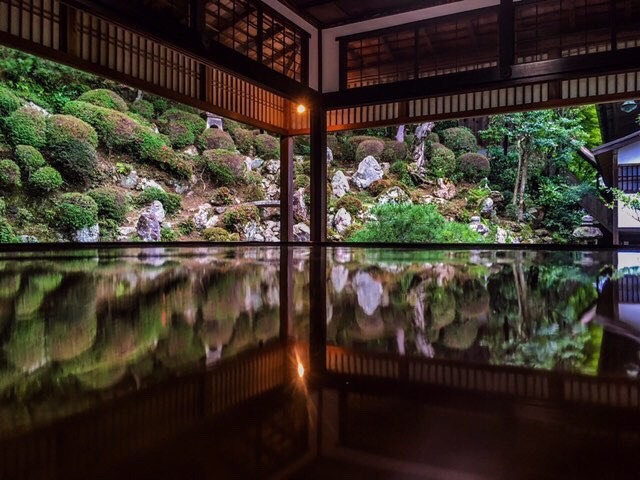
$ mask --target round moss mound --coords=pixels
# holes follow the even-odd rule
[[[29,187],[41,194],[46,194],[54,192],[60,189],[64,182],[60,173],[55,168],[48,166],[38,168],[29,178]]]
[[[46,161],[40,152],[34,147],[27,145],[19,145],[15,147],[14,155],[15,161],[22,171],[23,179],[27,179],[38,169],[46,166]]]
[[[97,106],[119,111],[120,112],[128,112],[128,107],[126,103],[119,95],[112,91],[107,89],[96,89],[83,93],[78,99],[79,101],[83,101]]]
[[[87,193],[96,203],[98,207],[98,215],[100,219],[107,220],[112,220],[118,223],[124,222],[128,207],[128,199],[124,194],[112,188],[103,187],[91,190]]]
[[[63,145],[74,140],[83,141],[95,148],[98,146],[98,136],[95,130],[92,126],[80,119],[69,115],[51,115],[47,120],[47,139],[49,148]]]
[[[173,214],[177,213],[182,209],[181,198],[179,195],[166,192],[158,187],[146,188],[136,199],[136,203],[139,205],[146,205],[150,204],[154,201],[159,201],[162,203],[163,207],[167,214]]]
[[[155,112],[153,103],[143,99],[138,99],[132,103],[130,108],[130,112],[137,114],[146,119],[149,120],[153,119]]]
[[[232,233],[222,228],[218,227],[212,227],[214,228],[209,228],[203,231],[202,235],[205,240],[211,242],[235,242],[240,241],[240,237],[238,233]]]
[[[228,208],[222,216],[221,220],[225,228],[229,231],[240,232],[245,225],[250,222],[258,222],[260,218],[258,208],[254,205],[240,205]]]
[[[373,139],[371,140],[366,140],[360,143],[357,148],[355,158],[355,162],[361,162],[365,158],[369,156],[373,156],[376,160],[380,161],[385,147],[384,141],[377,139]]]
[[[22,107],[14,112],[5,119],[5,131],[7,140],[14,146],[21,145],[29,145],[39,149],[46,146],[46,120],[43,114],[39,111],[30,107]]]
[[[408,152],[407,145],[403,142],[393,141],[386,141],[384,145],[384,149],[382,153],[381,160],[385,162],[392,164],[396,162],[402,161],[406,159]]]
[[[13,161],[9,159],[0,160],[0,187],[4,189],[11,190],[21,187],[22,184],[21,179],[21,174],[19,166]]]
[[[294,186],[296,190],[301,189],[305,189],[310,187],[310,181],[311,181],[309,176],[304,174],[299,174],[301,175],[296,175],[294,179]]]
[[[206,127],[206,123],[201,117],[196,114],[175,108],[171,108],[163,113],[159,119],[158,126],[159,130],[168,136],[174,148],[182,148],[194,144],[197,136],[203,132]]]
[[[388,179],[381,179],[375,181],[371,183],[367,190],[374,197],[376,197],[391,187],[395,185],[395,183]]]
[[[431,150],[431,155],[427,167],[427,171],[432,177],[439,178],[449,178],[457,169],[457,164],[455,155],[453,151],[441,144],[433,144]]]
[[[442,340],[443,345],[451,349],[460,350],[465,350],[471,347],[477,338],[478,330],[478,322],[472,319],[462,322],[457,322],[450,325],[445,328]]]
[[[355,196],[351,194],[346,194],[336,202],[336,209],[344,208],[351,215],[355,217],[363,210],[363,203]]]
[[[476,153],[467,153],[462,155],[458,159],[458,166],[465,179],[474,182],[486,177],[490,171],[490,164],[489,160],[486,156]]]
[[[4,87],[0,86],[0,117],[5,117],[9,115],[18,109],[22,104],[21,99],[8,89]]]
[[[255,141],[257,135],[255,131],[250,130],[242,128],[237,128],[231,135],[236,147],[242,154],[247,155],[251,155],[253,152],[253,148]]]
[[[173,151],[173,150],[167,143],[164,136],[157,134],[149,128],[143,126],[139,126],[130,147],[133,152],[138,155],[139,159],[168,172],[175,177],[182,179],[189,179],[193,173],[191,164],[186,161]]]
[[[60,228],[67,231],[76,231],[86,227],[90,227],[98,223],[98,205],[90,196],[79,193],[67,193],[62,196],[57,208],[57,222]]]
[[[213,182],[220,186],[230,186],[239,182],[243,175],[246,166],[243,156],[235,152],[228,150],[219,149],[215,150],[208,150],[204,152],[202,157],[210,177]]]
[[[476,138],[472,131],[464,127],[456,127],[452,128],[449,128],[441,132],[440,135],[441,143],[449,149],[453,151],[455,155],[459,156],[465,153],[473,152],[477,151],[478,147]]]
[[[265,200],[267,196],[265,191],[261,184],[249,184],[246,188],[244,193],[246,200],[250,202],[256,201],[260,201]]]
[[[82,140],[74,139],[70,139],[64,143],[52,147],[49,151],[51,164],[60,171],[65,179],[73,184],[86,185],[90,183],[96,176],[98,169],[98,159],[96,149],[88,143]]]
[[[278,139],[270,135],[266,134],[261,134],[256,136],[255,141],[255,145],[256,155],[261,158],[265,160],[278,159],[280,158],[280,143]]]
[[[216,128],[210,128],[201,133],[197,140],[197,147],[202,151],[219,149],[230,150],[235,150],[235,144],[230,134]]]

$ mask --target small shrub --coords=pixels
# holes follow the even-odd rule
[[[486,156],[476,153],[468,153],[461,155],[458,159],[458,167],[460,171],[465,179],[474,182],[478,181],[483,178],[487,177],[490,171],[490,164],[488,159]]]
[[[311,162],[308,160],[300,162],[295,162],[294,165],[294,176],[303,175],[310,175],[311,166]]]
[[[256,131],[249,130],[242,128],[238,128],[231,134],[236,147],[242,154],[247,155],[251,155],[253,152],[253,146],[257,135]]]
[[[261,175],[258,172],[249,170],[244,172],[243,178],[245,182],[249,185],[261,185],[263,180]]]
[[[6,205],[5,201],[1,198],[0,199],[0,216],[4,215],[6,211]]]
[[[235,184],[241,179],[244,172],[245,166],[244,158],[239,154],[235,152],[227,150],[218,149],[216,150],[208,150],[203,153],[203,159],[212,181],[218,185],[223,186],[230,186]]]
[[[354,217],[358,215],[363,209],[363,203],[355,196],[351,194],[345,195],[336,202],[336,209],[344,208],[348,213]]]
[[[119,111],[123,113],[129,111],[126,102],[116,93],[106,89],[96,89],[85,92],[77,99],[97,106]]]
[[[432,144],[431,156],[427,165],[427,171],[432,177],[439,178],[448,178],[457,170],[456,158],[454,152],[441,144]]]
[[[308,175],[300,174],[302,175],[297,175],[294,179],[294,185],[296,190],[302,188],[306,188],[310,187],[310,183],[311,179]]]
[[[232,205],[234,197],[230,189],[226,187],[221,187],[214,190],[212,194],[212,199],[211,197],[210,203],[215,206],[219,206]]]
[[[340,145],[338,158],[343,162],[350,163],[356,161],[356,152],[359,146],[362,142],[371,140],[374,141],[381,141],[380,138],[371,136],[360,135],[349,137],[340,137],[338,144]],[[334,158],[336,158],[336,151],[334,151]]]
[[[224,118],[223,121],[223,126],[225,131],[226,131],[233,137],[235,133],[235,131],[241,128],[247,129],[247,126],[239,122],[229,119]]]
[[[255,143],[256,155],[261,158],[265,160],[278,159],[280,158],[280,143],[278,139],[270,135],[266,134],[261,134],[256,136]]]
[[[257,207],[253,205],[237,205],[239,206],[230,207],[222,216],[221,220],[225,228],[230,231],[234,231],[239,233],[244,226],[245,225],[250,222],[258,222],[260,218],[259,215],[259,211]]]
[[[240,237],[238,233],[232,233],[222,228],[218,227],[212,227],[214,228],[209,228],[203,231],[202,235],[205,240],[211,242],[236,242],[240,241]]]
[[[19,166],[13,161],[9,159],[0,160],[0,188],[11,190],[21,187],[22,183],[21,180],[21,174]]]
[[[390,169],[390,173],[396,176],[401,183],[405,185],[410,187],[414,186],[414,184],[409,173],[408,169],[408,165],[403,161],[396,161],[391,165]]]
[[[394,186],[394,182],[388,179],[381,179],[373,182],[371,184],[367,189],[370,194],[375,197],[379,195],[384,191],[393,186]]]
[[[98,215],[101,220],[112,220],[118,223],[122,223],[125,219],[128,208],[128,201],[127,196],[112,188],[103,187],[94,189],[86,193],[94,200],[98,206]]]
[[[40,152],[34,147],[27,145],[17,145],[14,154],[16,164],[18,165],[22,173],[22,179],[27,180],[31,174],[40,168],[46,166],[46,161]]]
[[[196,137],[204,131],[206,127],[206,123],[199,115],[175,108],[171,108],[162,114],[158,123],[158,127],[160,131],[168,136],[174,148],[182,148],[195,143]]]
[[[266,193],[263,187],[259,184],[251,184],[247,186],[245,192],[245,196],[247,201],[261,201],[266,199]]]
[[[51,115],[47,120],[47,143],[50,148],[62,145],[72,140],[84,141],[96,149],[98,145],[98,137],[96,131],[92,126],[78,118],[68,115]]]
[[[142,99],[138,99],[133,102],[130,108],[130,112],[135,113],[148,120],[154,119],[154,107],[152,103],[146,100]]]
[[[431,132],[425,137],[425,141],[426,141],[433,144],[434,143],[441,143],[440,137],[437,133],[433,132]]]
[[[477,151],[478,147],[477,140],[472,131],[464,127],[455,127],[444,130],[440,133],[441,143],[446,147],[453,151],[456,156],[463,155],[461,154]]]
[[[381,160],[388,163],[393,164],[397,162],[405,160],[407,156],[408,152],[408,148],[404,142],[391,141],[387,141],[384,145],[384,149],[382,153]]]
[[[161,241],[166,242],[175,242],[179,240],[179,234],[175,231],[170,228],[165,227],[161,227]]]
[[[366,140],[360,143],[357,148],[355,156],[355,161],[358,162],[369,156],[373,156],[376,160],[380,161],[384,150],[384,142],[380,140],[376,139],[377,140]]]
[[[59,172],[55,168],[48,166],[37,169],[29,178],[29,186],[38,192],[43,193],[50,193],[58,190],[62,186],[64,182]]]
[[[133,167],[131,164],[120,162],[116,162],[115,166],[116,170],[117,173],[121,175],[128,175],[133,171]]]
[[[66,231],[76,231],[86,227],[92,226],[98,223],[98,206],[94,200],[87,195],[79,193],[65,193],[62,197],[57,207],[56,218],[58,224],[60,228]]]
[[[17,242],[17,239],[13,232],[12,228],[5,218],[0,217],[0,243],[13,243]]]
[[[10,116],[5,119],[5,130],[7,140],[14,146],[19,145],[29,145],[39,149],[46,146],[46,121],[44,115],[36,109],[28,107],[24,107],[13,112]]]
[[[59,170],[65,179],[72,183],[83,185],[87,185],[96,177],[98,164],[98,160],[96,150],[89,144],[80,140],[72,139],[64,143],[51,148],[49,152],[51,164]]]
[[[209,128],[200,134],[197,140],[197,146],[201,151],[218,149],[229,150],[231,151],[235,149],[235,144],[230,134],[216,128]]]
[[[123,113],[118,111],[106,108],[82,101],[69,101],[64,108],[64,113],[77,117],[92,126],[95,130],[98,136],[100,143],[108,149],[112,149],[136,153],[135,143],[138,140],[137,135],[140,128],[146,128],[141,126],[134,120]],[[152,133],[153,131],[147,128]]]
[[[190,164],[178,156],[167,143],[162,135],[157,134],[149,128],[143,126],[139,126],[135,135],[135,140],[131,148],[135,151],[141,160],[168,172],[174,176],[182,179],[186,179],[190,178],[193,172]]]
[[[8,116],[19,108],[22,104],[21,99],[8,89],[4,87],[0,86],[0,117],[4,117]]]
[[[176,194],[166,192],[159,188],[151,187],[144,190],[136,199],[136,203],[140,205],[147,205],[157,200],[161,202],[167,214],[174,214],[180,211],[182,207],[181,202],[181,197]]]
[[[186,236],[190,235],[196,231],[196,226],[195,222],[191,219],[188,219],[183,221],[178,224],[178,230],[181,236]]]
[[[302,135],[294,137],[294,154],[296,155],[309,156],[311,152],[310,136],[306,135]],[[330,149],[328,142],[327,140],[327,145]]]

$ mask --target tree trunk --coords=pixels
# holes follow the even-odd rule
[[[525,150],[522,155],[522,165],[521,180],[519,196],[518,215],[518,220],[523,222],[524,218],[524,208],[525,194],[527,182],[528,170],[528,155]]]
[[[518,155],[518,164],[516,178],[514,185],[514,189],[512,201],[513,206],[518,204],[518,194],[521,175],[522,161],[522,151],[520,147],[521,143],[519,139],[516,144]]]
[[[425,163],[425,159],[424,155],[425,149],[425,144],[424,144],[426,136],[431,132],[435,125],[436,124],[432,122],[428,122],[418,126],[416,129],[414,142],[413,157],[418,167],[423,167]]]

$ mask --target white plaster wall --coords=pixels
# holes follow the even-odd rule
[[[346,25],[323,30],[322,46],[323,76],[323,92],[331,92],[339,90],[339,46],[337,38],[344,36],[380,29],[431,18],[492,6],[500,4],[499,0],[464,0],[456,3],[417,10]],[[276,3],[278,2],[265,0],[265,3]]]
[[[618,224],[619,228],[640,228],[640,221],[633,217],[636,217],[640,216],[640,212],[637,212],[631,209],[620,204],[618,204]]]
[[[636,267],[640,267],[640,252],[617,252],[618,262],[618,269]]]
[[[318,91],[319,85],[319,72],[318,31],[315,27],[281,3],[277,0],[261,0],[266,4],[294,23],[299,27],[308,32],[311,36],[309,40],[309,86]]]
[[[638,142],[631,144],[619,149],[618,154],[618,164],[621,165],[636,164],[640,164],[640,139]]]

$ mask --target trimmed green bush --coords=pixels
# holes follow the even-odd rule
[[[11,91],[4,87],[0,86],[0,117],[4,117],[8,116],[19,108],[22,104],[22,100]]]
[[[373,139],[371,140],[366,140],[360,143],[357,148],[355,156],[355,162],[361,162],[365,158],[369,156],[373,156],[376,160],[380,161],[385,147],[384,141],[377,139]]]
[[[435,178],[448,178],[457,170],[457,164],[454,152],[441,144],[433,144],[431,150],[431,155],[428,163],[427,164],[427,170],[430,175]]]
[[[87,195],[79,193],[67,193],[61,196],[60,202],[57,207],[56,218],[58,224],[60,228],[66,231],[76,231],[86,227],[90,227],[98,223],[98,206],[94,200]]]
[[[51,115],[47,120],[47,143],[50,148],[65,144],[72,140],[84,141],[96,149],[98,145],[98,137],[96,131],[92,126],[80,119],[70,115]]]
[[[103,89],[96,89],[85,92],[77,99],[97,106],[119,111],[124,113],[128,111],[128,107],[125,101],[117,94],[111,90]]]
[[[308,175],[300,174],[301,175],[296,175],[294,179],[294,185],[296,189],[305,188],[311,187],[310,186],[310,178]]]
[[[23,180],[27,180],[31,174],[40,168],[46,166],[47,163],[41,153],[34,147],[27,145],[17,145],[14,154],[16,164],[18,165],[22,173]]]
[[[241,129],[239,128],[247,129],[247,126],[239,122],[232,120],[224,118],[223,120],[223,124],[224,130],[228,132],[233,138],[234,135],[236,130]]]
[[[354,217],[358,215],[363,209],[363,203],[355,196],[351,194],[346,194],[336,202],[336,209],[344,208],[350,214]]]
[[[453,128],[449,128],[441,132],[440,135],[441,143],[446,147],[453,151],[456,157],[465,153],[477,151],[478,147],[477,140],[472,131],[464,127],[455,127]]]
[[[174,108],[171,108],[163,113],[159,118],[158,127],[160,131],[168,136],[174,148],[182,148],[194,144],[197,136],[205,130],[206,126],[206,122],[199,115]]]
[[[212,227],[214,228],[209,228],[203,231],[202,235],[205,240],[211,242],[236,242],[240,241],[240,237],[238,233],[232,233],[222,228],[218,227]]]
[[[195,222],[191,219],[186,219],[178,224],[178,230],[180,234],[181,235],[186,236],[190,235],[195,232],[197,228]]]
[[[154,119],[154,107],[152,103],[148,101],[143,99],[138,99],[140,100],[135,100],[132,104],[129,111],[135,113],[148,120]]]
[[[82,185],[87,185],[95,178],[98,170],[98,159],[96,150],[91,145],[84,141],[75,139],[71,139],[66,142],[52,147],[49,152],[50,163],[62,173],[63,177],[71,183]]]
[[[399,161],[403,161],[406,159],[408,152],[408,148],[404,142],[398,142],[393,140],[385,142],[384,147],[381,158],[382,161],[392,164]]]
[[[12,228],[5,218],[0,217],[0,243],[16,243],[17,239],[13,232]]]
[[[311,163],[308,159],[304,161],[300,162],[295,162],[294,165],[294,175],[296,176],[301,175],[305,175],[309,176],[310,175]]]
[[[431,132],[425,137],[425,141],[426,141],[433,144],[434,143],[441,143],[440,137],[437,133],[433,132]]]
[[[356,153],[357,149],[362,142],[371,140],[376,141],[381,141],[381,139],[377,137],[364,135],[358,135],[350,137],[341,137],[341,142],[339,141],[340,148],[332,151],[334,151],[334,159],[349,163],[356,161]]]
[[[136,153],[141,160],[164,170],[181,179],[189,179],[193,172],[191,164],[186,161],[176,154],[173,150],[167,143],[162,135],[157,134],[147,127],[139,126],[135,136],[135,140],[131,147]]]
[[[197,147],[202,151],[219,149],[228,150],[235,150],[235,144],[230,134],[216,128],[209,128],[199,135],[197,142]]]
[[[98,215],[101,220],[112,220],[118,223],[122,223],[125,219],[126,214],[128,210],[128,201],[127,196],[115,189],[106,187],[97,188],[87,192],[87,195],[94,199],[94,200],[98,206]]]
[[[136,199],[136,203],[140,205],[147,205],[157,200],[161,202],[167,214],[174,214],[178,212],[182,209],[181,201],[181,197],[176,194],[166,192],[159,188],[151,187],[144,190]]]
[[[245,155],[251,155],[253,152],[253,146],[257,135],[256,131],[254,131],[242,128],[237,128],[231,135],[238,151]]]
[[[239,233],[246,224],[250,222],[258,222],[260,218],[258,208],[254,205],[239,205],[237,206],[231,207],[225,211],[221,218],[221,220],[225,228],[229,231],[234,231]]]
[[[234,195],[230,189],[226,187],[221,187],[214,190],[212,194],[212,199],[211,197],[210,203],[215,206],[220,206],[231,205],[234,199]]]
[[[367,190],[373,197],[376,197],[389,188],[395,185],[395,183],[388,179],[381,179],[375,181],[371,183]]]
[[[263,187],[259,184],[251,184],[246,187],[245,191],[245,195],[246,201],[261,201],[266,199],[266,193]]]
[[[137,135],[140,128],[145,128],[153,133],[150,129],[140,126],[137,122],[121,112],[106,108],[82,101],[69,101],[64,108],[64,113],[77,117],[92,126],[95,130],[98,136],[100,143],[108,149],[112,149],[132,152],[136,153],[135,143],[137,140]]]
[[[483,178],[487,177],[490,171],[490,164],[489,160],[486,156],[476,153],[467,153],[462,155],[458,159],[458,167],[465,179],[474,182],[478,181]]]
[[[14,146],[21,145],[29,145],[39,149],[46,146],[46,120],[43,114],[34,108],[24,107],[13,112],[10,116],[5,119],[5,132],[7,140]]]
[[[175,242],[179,240],[179,236],[178,232],[175,231],[170,228],[166,227],[162,227],[161,230],[161,241],[166,242]]]
[[[270,135],[266,134],[261,134],[256,136],[255,141],[255,145],[256,155],[261,158],[265,160],[278,159],[280,158],[280,143],[278,139]]]
[[[202,157],[212,181],[220,186],[230,186],[237,183],[242,177],[246,167],[243,156],[235,152],[221,149],[215,150],[208,150],[204,152]]]
[[[408,164],[400,160],[393,163],[390,168],[390,173],[396,176],[401,183],[405,185],[410,187],[414,185],[408,170]]]
[[[0,160],[0,188],[10,190],[21,187],[22,184],[21,179],[21,174],[19,166],[13,161],[9,159]]]
[[[29,180],[29,186],[33,189],[41,193],[50,193],[58,190],[62,186],[64,182],[61,175],[55,168],[49,166],[45,166],[40,168],[30,175]]]

